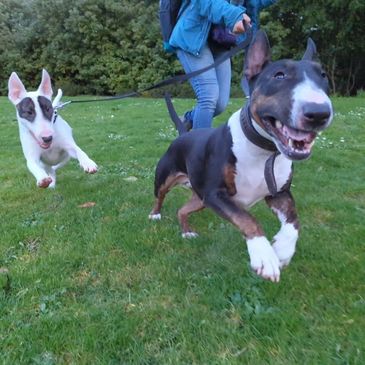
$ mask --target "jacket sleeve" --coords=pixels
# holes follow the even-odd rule
[[[241,20],[246,9],[240,5],[240,7],[229,4],[226,0],[193,0],[196,4],[200,15],[207,18],[212,23],[218,24],[223,23],[232,30],[235,24],[240,20]],[[261,0],[266,1],[268,0]]]
[[[276,3],[278,1],[276,0],[260,0],[260,10],[270,6]]]

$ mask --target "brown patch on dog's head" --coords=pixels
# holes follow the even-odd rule
[[[251,98],[250,107],[250,111],[252,116],[254,120],[259,126],[265,130],[266,127],[262,119],[262,110],[267,108],[268,109],[276,109],[280,107],[278,99],[276,97],[265,95],[264,93],[260,92],[260,88],[256,88],[253,92]]]

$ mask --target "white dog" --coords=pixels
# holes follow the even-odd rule
[[[52,104],[51,98],[53,93],[50,76],[45,69],[42,73],[42,79],[37,91],[27,92],[23,84],[15,72],[12,73],[8,81],[9,91],[8,96],[10,100],[15,106],[19,127],[20,139],[24,155],[27,161],[28,168],[37,180],[37,186],[42,188],[55,187],[56,179],[56,170],[66,164],[71,157],[77,159],[86,173],[93,173],[97,172],[97,165],[88,157],[86,153],[79,148],[73,139],[72,130],[68,123],[57,114],[56,108],[62,96],[62,91],[59,89],[56,97]]]

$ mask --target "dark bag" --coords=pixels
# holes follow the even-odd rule
[[[178,18],[178,14],[181,6],[182,0],[160,0],[159,5],[159,17],[162,35],[164,43],[168,44],[173,29],[176,24]]]
[[[227,49],[227,50],[233,47],[237,44],[236,42],[237,40],[237,36],[230,31],[226,26],[219,24],[212,24],[209,36],[209,41],[211,46],[212,45],[218,47]]]

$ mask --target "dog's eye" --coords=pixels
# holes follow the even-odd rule
[[[274,78],[278,80],[280,80],[285,79],[286,75],[281,71],[280,71],[276,73],[275,72]]]
[[[27,119],[27,120],[32,122],[34,120],[35,116],[35,111],[30,109],[31,110],[24,110],[20,112],[20,116],[25,119]]]
[[[322,71],[321,74],[322,78],[327,78],[327,75],[325,71]]]

